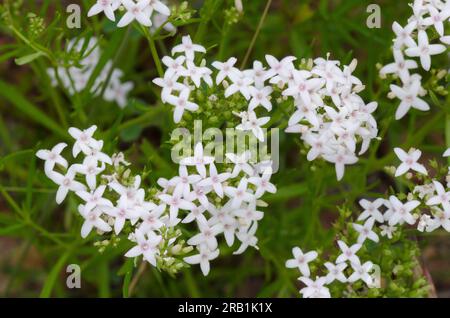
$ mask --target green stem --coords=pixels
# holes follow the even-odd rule
[[[248,48],[240,68],[243,69],[245,66],[249,58],[254,46],[256,42],[256,40],[259,34],[264,22],[269,10],[272,0],[268,0],[266,4],[266,6],[262,15],[260,19],[259,23],[251,41],[250,45]]]
[[[151,52],[154,62],[156,66],[159,77],[164,77],[164,72],[161,63],[156,47],[154,40],[152,36],[147,29],[142,27],[143,32],[148,41]]]

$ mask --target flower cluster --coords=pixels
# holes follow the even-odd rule
[[[294,258],[286,261],[286,268],[298,268],[301,275],[299,279],[305,286],[299,291],[304,298],[331,298],[330,289],[327,286],[335,282],[346,283],[351,284],[360,281],[364,282],[369,287],[373,286],[374,282],[372,275],[374,264],[369,261],[362,263],[360,259],[356,254],[361,248],[363,242],[354,244],[350,246],[340,239],[337,243],[340,249],[340,253],[334,262],[327,262],[323,264],[327,272],[322,276],[314,278],[316,279],[311,278],[311,273],[308,263],[314,261],[318,256],[317,251],[312,251],[305,253],[298,247],[294,247],[292,251]]]
[[[162,61],[167,68],[163,78],[157,78],[152,81],[162,88],[161,99],[164,102],[174,106],[174,122],[178,124],[181,120],[185,111],[196,111],[200,107],[195,103],[189,101],[190,95],[194,88],[189,84],[192,83],[197,87],[201,86],[202,81],[208,85],[212,85],[211,70],[203,66],[197,66],[194,60],[196,52],[206,53],[206,49],[200,45],[193,43],[189,35],[182,38],[182,43],[176,46],[172,50],[172,55],[179,53],[184,53],[177,57],[171,57],[167,56],[163,57]],[[183,80],[182,83],[178,81]]]
[[[407,152],[400,148],[395,148],[394,150],[401,163],[397,168],[387,169],[397,177],[405,175],[408,180],[414,178],[410,170],[417,172],[416,179],[426,179],[422,185],[414,185],[411,192],[404,194],[390,195],[388,199],[378,198],[372,201],[361,199],[358,204],[364,209],[355,223],[350,224],[357,238],[357,243],[349,247],[342,241],[337,241],[342,253],[337,257],[335,263],[328,262],[323,265],[329,270],[327,274],[314,280],[310,278],[310,269],[308,264],[316,259],[318,255],[315,251],[304,253],[297,247],[293,248],[294,259],[286,261],[286,268],[299,268],[301,275],[300,280],[307,286],[300,290],[304,298],[315,297],[331,297],[330,292],[327,286],[336,280],[342,283],[353,283],[358,280],[364,281],[369,288],[374,282],[371,273],[374,264],[369,261],[362,264],[356,254],[367,240],[376,243],[380,242],[380,235],[390,240],[397,232],[400,226],[405,225],[416,226],[419,231],[431,232],[441,228],[450,233],[450,172],[448,167],[437,171],[437,175],[444,173],[445,179],[444,185],[439,181],[439,177],[429,178],[427,168],[418,162],[421,156],[421,151],[413,148]],[[350,276],[346,277],[345,272],[350,267],[342,261],[349,261],[352,269]],[[444,153],[444,157],[450,156],[450,148]],[[431,165],[437,167],[435,162]]]
[[[416,225],[418,230],[430,232],[435,230],[441,227],[450,233],[450,194],[449,189],[450,174],[448,170],[445,172],[446,184],[444,185],[439,181],[439,177],[429,178],[427,168],[418,162],[421,156],[421,151],[413,148],[406,152],[400,148],[395,148],[394,150],[401,163],[396,169],[391,169],[394,173],[396,178],[406,174],[406,179],[412,179],[413,175],[410,170],[417,172],[416,177],[420,180],[425,179],[422,185],[415,185],[411,192],[406,194],[392,195],[387,199],[379,198],[371,202],[363,198],[359,203],[364,210],[358,218],[358,221],[365,221],[364,225],[355,224],[362,236],[366,236],[371,235],[374,222],[378,223],[381,230],[381,235],[391,239],[398,226],[405,224],[412,226]],[[444,156],[450,156],[450,151],[445,151]],[[377,238],[372,241],[378,242]]]
[[[169,16],[172,13],[165,3],[165,1],[155,0],[97,0],[95,4],[90,9],[88,13],[88,18],[103,12],[108,19],[114,22],[116,21],[115,13],[118,9],[126,11],[117,24],[118,27],[124,27],[135,21],[147,27],[151,27],[153,24],[152,20],[160,22],[161,20],[166,21]]]
[[[364,100],[357,94],[364,89],[362,82],[352,74],[358,62],[354,59],[351,64],[344,66],[341,70],[339,61],[320,58],[315,59],[311,69],[296,70],[292,63],[292,58],[286,58],[280,61],[268,60],[272,70],[277,73],[270,81],[282,87],[287,87],[282,91],[282,95],[292,97],[294,101],[295,111],[289,120],[286,131],[292,133],[300,133],[302,139],[310,148],[307,157],[309,161],[320,158],[335,164],[336,174],[338,180],[342,179],[346,165],[354,164],[358,161],[357,152],[359,156],[366,152],[372,139],[376,138],[378,133],[377,124],[372,114],[378,107],[376,102],[365,104]],[[357,145],[362,142],[358,153]]]
[[[393,46],[393,50],[394,62],[383,67],[380,71],[381,76],[385,77],[388,74],[393,74],[399,78],[401,82],[401,86],[393,84],[390,87],[392,91],[390,95],[402,100],[396,111],[395,118],[398,120],[404,117],[411,107],[425,112],[430,109],[428,103],[421,98],[428,93],[422,86],[422,79],[421,75],[417,73],[411,74],[413,70],[418,68],[418,63],[413,59],[407,58],[420,58],[420,64],[425,71],[429,71],[431,67],[431,57],[445,52],[450,44],[450,36],[444,34],[445,27],[448,23],[450,16],[450,2],[438,0],[415,0],[412,6],[413,14],[409,19],[407,25],[403,27],[397,22],[393,22],[393,30],[396,35]],[[434,34],[438,35],[435,42]]]
[[[266,55],[267,68],[259,61],[253,62],[253,68],[241,71],[236,66],[237,59],[233,57],[224,62],[214,61],[212,65],[216,74],[213,82],[213,70],[207,67],[204,59],[199,66],[195,64],[195,52],[206,53],[205,47],[192,43],[190,36],[184,36],[181,43],[173,48],[171,57],[167,56],[162,59],[167,68],[164,77],[155,79],[154,83],[162,88],[161,97],[162,101],[174,106],[174,122],[179,123],[182,119],[185,109],[194,112],[200,109],[199,104],[192,101],[196,96],[192,92],[201,88],[202,82],[208,87],[214,86],[216,91],[220,91],[219,85],[223,85],[223,98],[227,99],[236,94],[241,96],[240,104],[245,103],[247,110],[234,113],[242,120],[236,129],[252,132],[260,141],[264,141],[265,135],[262,127],[270,121],[270,116],[258,117],[256,109],[263,109],[268,112],[272,111],[275,99],[277,105],[291,98],[295,110],[288,123],[287,132],[301,134],[303,140],[310,148],[307,158],[311,160],[322,158],[335,164],[338,181],[343,177],[345,165],[357,163],[357,144],[362,142],[358,154],[362,154],[367,150],[371,140],[378,135],[377,124],[372,114],[377,107],[377,102],[366,104],[358,94],[365,88],[360,80],[352,74],[356,67],[356,60],[341,69],[338,61],[321,58],[314,60],[314,65],[306,66],[302,69],[296,69],[294,63],[297,58],[289,56],[279,61],[271,55]],[[209,98],[217,101],[217,95],[211,94]]]
[[[132,177],[122,154],[110,156],[102,152],[103,141],[92,138],[97,126],[93,126],[85,130],[70,128],[69,133],[75,140],[72,150],[73,157],[84,156],[82,162],[69,165],[67,160],[61,154],[68,144],[61,143],[49,150],[39,150],[36,155],[45,162],[45,175],[59,186],[56,196],[56,203],[61,204],[69,192],[73,192],[85,202],[78,207],[78,211],[85,220],[81,229],[81,236],[85,239],[94,228],[101,234],[113,232],[117,237],[123,230],[136,245],[125,254],[126,257],[136,257],[142,255],[144,259],[156,267],[170,270],[173,274],[185,265],[181,260],[173,257],[189,253],[194,246],[199,254],[185,257],[184,262],[191,264],[200,264],[204,276],[209,273],[209,261],[219,256],[217,236],[222,233],[228,246],[232,246],[236,238],[241,244],[234,254],[242,254],[249,246],[257,248],[257,239],[255,235],[258,222],[263,216],[263,212],[258,211],[258,206],[267,206],[261,199],[265,192],[276,193],[276,188],[270,181],[272,170],[269,162],[263,162],[257,165],[250,164],[250,151],[239,154],[227,153],[228,162],[220,166],[215,163],[215,158],[204,154],[202,143],[198,143],[195,147],[193,156],[183,158],[180,163],[179,175],[168,180],[162,178],[158,180],[161,190],[147,191],[141,187],[141,177],[137,175]],[[194,223],[199,233],[187,239],[188,246],[178,239],[181,235],[180,225]],[[217,171],[219,166],[224,171]]]
[[[250,151],[240,154],[226,153],[227,163],[221,164],[215,163],[215,158],[204,154],[202,143],[198,143],[195,147],[193,156],[184,158],[180,161],[179,174],[169,180],[161,179],[157,182],[161,185],[162,190],[158,197],[161,203],[170,207],[170,223],[174,225],[180,223],[193,224],[195,229],[198,233],[188,239],[186,243],[196,247],[198,254],[184,258],[184,261],[190,264],[199,264],[204,275],[208,275],[210,267],[209,262],[218,257],[220,252],[218,246],[217,236],[223,235],[227,245],[231,247],[237,238],[241,245],[233,254],[242,254],[249,246],[257,248],[258,239],[255,235],[258,223],[263,217],[263,212],[258,211],[258,207],[267,205],[260,199],[265,192],[276,193],[276,188],[270,181],[272,170],[269,163],[262,163],[256,166],[250,163]],[[180,210],[183,211],[183,219],[177,218],[182,214]]]
[[[175,256],[189,252],[191,248],[183,246],[183,241],[176,244],[177,238],[181,235],[181,231],[176,231],[170,224],[169,214],[165,212],[165,205],[157,205],[148,199],[148,195],[145,189],[141,187],[141,179],[140,175],[132,176],[126,166],[130,165],[124,159],[123,154],[117,154],[110,156],[102,151],[104,141],[94,139],[93,135],[97,127],[93,126],[85,130],[70,128],[69,133],[75,140],[72,149],[73,158],[83,157],[81,163],[70,164],[61,154],[68,144],[59,143],[50,150],[39,150],[36,155],[45,162],[45,175],[59,186],[56,195],[56,203],[61,204],[69,192],[73,192],[84,202],[78,206],[78,211],[84,222],[81,228],[81,236],[85,239],[94,228],[100,234],[110,234],[112,240],[121,233],[128,234],[128,238],[136,245],[125,254],[126,257],[135,257],[140,255],[151,264],[175,273],[184,265],[180,260],[176,261]]]
[[[71,95],[84,91],[87,87],[101,56],[101,51],[98,46],[97,38],[91,37],[88,42],[84,39],[72,39],[69,43],[67,49],[68,53],[79,58],[78,65],[73,65],[68,67],[64,66],[60,66],[56,68],[49,68],[47,71],[52,81],[53,86],[61,85]],[[113,65],[112,61],[108,61],[104,68],[96,79],[91,88],[91,92],[97,96],[101,94],[106,101],[115,102],[123,109],[127,104],[127,96],[134,86],[132,82],[122,82],[121,79],[124,73],[119,69],[112,69]]]
[[[444,169],[445,181],[443,185],[439,179],[440,172],[433,178],[428,177],[428,172],[424,165],[417,163],[421,155],[421,151],[416,149],[410,149],[408,153],[397,147],[395,151],[398,157],[402,162],[395,172],[395,176],[400,176],[406,173],[406,178],[410,180],[413,176],[409,169],[420,173],[416,176],[419,180],[424,179],[423,184],[419,185],[415,185],[411,192],[406,195],[407,202],[403,203],[395,196],[390,196],[389,200],[378,199],[387,207],[383,217],[388,226],[384,224],[384,227],[390,227],[390,233],[394,230],[393,226],[405,223],[412,225],[417,224],[418,231],[424,231],[431,232],[441,227],[450,233],[450,173],[448,168]],[[450,149],[444,153],[444,157],[450,156]],[[431,162],[431,165],[437,167],[437,162]]]

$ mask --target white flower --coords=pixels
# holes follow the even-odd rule
[[[73,150],[72,152],[75,159],[81,151],[86,154],[88,154],[91,152],[91,148],[96,148],[97,150],[100,146],[100,143],[92,137],[97,128],[98,127],[94,125],[89,128],[83,131],[77,128],[73,127],[69,128],[68,133],[76,140],[73,146]]]
[[[197,183],[203,178],[199,175],[189,175],[188,171],[186,166],[180,165],[179,170],[179,176],[175,177],[170,180],[170,183],[174,185],[175,187],[174,193],[178,193],[183,195],[184,199],[185,198],[189,197],[191,186],[189,185]]]
[[[415,200],[407,202],[404,205],[396,196],[390,196],[389,200],[390,204],[389,210],[386,212],[387,218],[388,216],[389,225],[392,226],[399,224],[403,224],[405,222],[411,225],[417,221],[411,213],[416,207],[420,205],[420,202]]]
[[[203,213],[206,211],[206,208],[201,205],[199,206],[194,208],[190,210],[189,214],[180,222],[185,223],[190,223],[194,221],[195,220],[199,222],[206,223],[207,221]]]
[[[81,191],[77,191],[76,193],[79,197],[85,201],[85,209],[90,211],[91,210],[95,207],[105,208],[106,207],[112,207],[113,206],[110,200],[103,198],[103,195],[105,191],[106,187],[104,184],[93,191],[89,192],[83,190]]]
[[[251,97],[251,99],[248,108],[250,109],[248,110],[253,110],[258,106],[260,105],[264,107],[267,111],[271,111],[272,109],[272,105],[269,98],[273,90],[270,86],[265,87],[261,88],[250,87],[249,90]]]
[[[231,174],[227,172],[219,174],[218,175],[217,170],[214,164],[215,163],[211,163],[209,167],[209,177],[199,182],[198,185],[202,187],[206,187],[211,186],[214,190],[217,195],[221,198],[223,198],[224,194],[223,186],[222,183],[229,179],[231,175]]]
[[[430,16],[428,17],[423,20],[423,24],[427,26],[433,25],[440,36],[444,36],[444,22],[447,22],[449,17],[450,17],[450,4],[449,6],[447,2],[446,8],[445,6],[440,12],[438,9],[431,5],[428,6],[428,9]]]
[[[103,146],[103,141],[101,140],[99,141],[98,142],[98,148],[90,148],[88,153],[84,154],[86,155],[86,157],[92,158],[88,160],[96,160],[103,163],[111,165],[113,164],[112,158],[106,154],[101,151],[101,150]],[[122,163],[126,164],[127,166],[127,162],[122,159]]]
[[[377,234],[372,230],[375,220],[374,218],[369,218],[364,224],[364,225],[353,223],[353,227],[359,234],[358,239],[358,243],[361,244],[367,239],[369,239],[375,242],[379,242],[379,238]]]
[[[121,196],[126,196],[128,200],[132,201],[133,200],[134,200],[137,195],[141,181],[141,177],[138,175],[134,177],[134,182],[132,186],[125,186],[120,183],[115,181],[108,184],[110,188],[111,188],[115,191]]]
[[[190,90],[186,89],[184,89],[180,92],[179,96],[170,95],[165,98],[166,102],[174,106],[175,106],[174,115],[174,121],[175,123],[179,123],[181,121],[183,114],[186,109],[190,111],[194,111],[198,110],[199,106],[196,104],[189,101]]]
[[[276,83],[278,79],[286,79],[288,78],[290,74],[294,67],[292,62],[297,59],[296,58],[292,56],[288,56],[279,61],[274,57],[271,55],[265,55],[266,60],[270,67],[268,71],[268,75],[269,77],[273,77],[274,75],[279,75],[278,77],[282,77],[281,78],[277,78],[277,76],[276,76],[274,82]]]
[[[302,293],[303,298],[331,298],[331,296],[328,288],[324,286],[326,283],[326,279],[325,277],[321,277],[317,278],[316,279],[315,281],[307,277],[300,277],[299,280],[300,280],[307,286],[300,290],[301,295]]]
[[[332,153],[332,151],[327,143],[329,137],[325,134],[318,134],[308,133],[303,135],[303,140],[311,147],[307,155],[307,161],[311,161],[324,154],[328,153]],[[293,117],[296,114],[294,113]]]
[[[136,239],[137,245],[130,249],[125,255],[125,257],[136,257],[143,254],[143,258],[147,261],[152,265],[156,267],[156,255],[159,254],[158,246],[162,239],[162,237],[152,232],[144,233],[137,229],[134,233]]]
[[[226,155],[227,159],[231,161],[234,165],[234,167],[231,176],[233,178],[239,175],[240,172],[243,171],[249,176],[253,176],[254,172],[254,171],[250,164],[248,163],[251,158],[251,152],[249,151],[245,151],[238,155],[239,154],[227,153]]]
[[[98,175],[105,170],[104,163],[103,165],[99,167],[98,165],[98,161],[93,157],[87,157],[83,160],[83,164],[75,164],[70,168],[77,172],[86,176],[86,181],[90,189],[92,189],[96,188],[96,184],[97,176]]]
[[[355,244],[349,247],[342,241],[340,240],[337,242],[342,252],[342,254],[340,254],[336,260],[336,264],[342,263],[348,260],[352,263],[358,263],[359,261],[359,257],[355,254],[358,252],[362,245],[360,244]]]
[[[382,236],[386,236],[390,239],[392,239],[393,236],[393,232],[397,229],[396,228],[395,226],[385,225],[381,225],[380,227],[382,231],[381,230],[381,234]]]
[[[206,53],[206,49],[202,46],[197,44],[193,44],[190,36],[188,35],[182,37],[182,43],[172,48],[172,56],[176,53],[184,53],[187,59],[193,62],[195,53],[196,52]]]
[[[226,88],[224,96],[227,98],[232,95],[238,92],[239,92],[243,95],[246,100],[249,100],[251,96],[250,91],[250,86],[253,82],[254,81],[250,78],[246,77],[242,72],[239,71],[231,73],[230,74],[229,76],[232,82],[233,83]]]
[[[271,177],[272,173],[272,168],[270,167],[263,172],[262,176],[251,177],[247,180],[256,186],[255,197],[258,198],[262,197],[262,196],[265,192],[274,193],[276,192],[276,187],[269,181]]]
[[[394,148],[394,151],[399,159],[403,162],[397,167],[395,175],[397,177],[402,175],[408,171],[413,170],[426,175],[428,174],[426,168],[421,164],[417,162],[420,158],[421,154],[420,150],[412,148],[407,153],[400,148]]]
[[[322,58],[319,58],[314,61],[317,66],[311,72],[321,77],[326,80],[326,88],[329,93],[339,84],[345,84],[346,82],[344,75],[342,71],[338,66],[340,64],[339,61],[326,60]]]
[[[247,190],[248,182],[246,178],[242,178],[239,183],[237,188],[235,187],[229,186],[225,187],[224,191],[226,195],[230,198],[231,202],[231,207],[234,208],[239,208],[244,201],[246,202],[250,202],[255,200],[255,196],[248,192]]]
[[[411,38],[411,34],[416,27],[415,27],[414,23],[410,23],[406,26],[403,28],[396,22],[394,22],[392,28],[397,37],[396,38],[394,44],[394,48],[399,49],[403,47],[405,45],[408,47],[413,47],[416,45],[412,37]]]
[[[450,45],[450,36],[444,36],[440,38],[440,41],[445,44]]]
[[[245,70],[243,71],[245,75],[253,80],[256,88],[260,88],[264,87],[264,82],[272,76],[266,71],[266,70],[263,65],[260,61],[254,61],[253,64],[253,68],[251,69]]]
[[[413,57],[420,57],[420,59],[422,66],[426,71],[430,70],[431,64],[431,55],[435,55],[443,53],[446,49],[445,45],[437,44],[429,44],[429,40],[426,31],[422,30],[419,30],[418,37],[418,45],[414,47],[411,47],[405,50],[406,55]]]
[[[70,169],[69,169],[65,175],[55,172],[52,173],[49,177],[52,181],[59,185],[56,196],[56,203],[59,204],[64,200],[70,190],[74,192],[85,190],[85,186],[79,182],[74,180],[75,178],[75,171]]]
[[[165,30],[173,34],[175,34],[177,30],[177,29],[172,23],[168,22],[167,23],[168,18],[169,17],[160,13],[156,13],[152,15],[152,21],[153,23],[151,29],[152,34],[161,27]]]
[[[241,246],[232,254],[236,255],[241,254],[250,246],[254,247],[254,248],[258,249],[257,244],[258,240],[255,234],[258,226],[258,222],[253,222],[253,224],[251,227],[241,228],[239,230],[236,234],[237,237],[241,243]]]
[[[170,57],[165,55],[162,59],[163,65],[164,63],[167,67],[167,68],[165,72],[164,77],[170,78],[175,77],[175,79],[179,77],[184,68],[183,63],[185,62],[186,58],[185,56],[179,56],[175,58]]]
[[[336,280],[337,280],[343,283],[347,282],[347,279],[342,271],[347,267],[347,263],[331,264],[333,263],[327,262],[323,265],[328,269],[328,273],[326,277],[326,283],[329,284]]]
[[[114,11],[119,7],[120,3],[119,1],[115,0],[97,0],[96,4],[93,5],[90,9],[87,15],[89,17],[99,14],[100,12],[104,12],[108,19],[112,20],[110,21],[115,21]]]
[[[117,25],[120,28],[126,26],[132,22],[132,21],[137,20],[141,24],[148,27],[152,25],[150,18],[151,13],[147,9],[150,3],[150,0],[140,0],[136,3],[132,0],[122,0],[122,5],[126,8],[127,12],[125,14],[121,19]]]
[[[186,263],[191,264],[200,264],[200,267],[204,276],[207,276],[210,270],[210,266],[209,262],[219,256],[219,250],[210,251],[206,246],[199,245],[201,246],[198,246],[199,254],[187,257],[183,259]]]
[[[359,204],[364,210],[359,216],[357,220],[360,221],[364,220],[368,218],[372,218],[376,220],[377,222],[382,223],[384,222],[384,218],[379,208],[383,206],[384,204],[384,199],[377,199],[372,202],[369,201],[365,199],[359,200]]]
[[[88,39],[71,39],[66,48],[66,51],[71,54],[78,53],[81,57],[76,66],[58,67],[56,70],[52,68],[46,70],[52,81],[52,86],[62,85],[71,96],[86,89],[87,84],[99,62],[102,55],[97,39],[94,36]],[[108,84],[102,96],[104,100],[112,102],[116,101],[121,108],[125,107],[127,100],[127,94],[134,87],[131,82],[122,83],[120,79],[124,73],[118,69],[112,69],[113,64],[110,59],[101,70],[92,87],[91,92],[94,96],[98,96],[103,90],[104,85]],[[120,0],[102,0],[93,6],[94,11],[102,8],[103,2],[107,9],[111,7],[114,12],[121,4]]]
[[[241,206],[241,208],[236,210],[234,210],[234,215],[241,218],[245,220],[245,222],[248,222],[248,224],[253,221],[258,221],[262,219],[264,215],[264,213],[260,211],[257,211],[256,206],[256,201],[251,201],[253,202],[249,202],[246,206]]]
[[[81,230],[81,234],[82,238],[86,238],[94,227],[104,232],[108,232],[113,229],[101,218],[102,213],[99,208],[95,208],[92,210],[87,210],[82,204],[77,208],[85,220],[82,226]]]
[[[444,152],[443,157],[449,157],[450,155],[450,148],[449,148]]]
[[[288,268],[298,268],[302,275],[306,277],[310,277],[310,271],[308,263],[314,260],[318,257],[318,253],[315,251],[311,251],[304,254],[300,248],[299,247],[295,247],[292,249],[292,253],[295,259],[291,259],[287,260],[285,266]]]
[[[296,110],[291,116],[288,122],[288,126],[290,127],[295,125],[299,123],[302,119],[306,119],[309,123],[315,127],[319,127],[319,121],[317,112],[316,107],[312,104],[304,104],[300,99],[296,99],[295,102],[294,102],[297,108]],[[311,134],[307,134],[308,137]]]
[[[436,205],[441,204],[444,209],[450,211],[450,192],[446,191],[441,183],[437,181],[433,180],[433,184],[434,184],[437,195],[434,196],[429,199],[426,203],[428,205]]]
[[[196,66],[193,61],[187,59],[186,64],[186,68],[184,68],[180,71],[180,75],[187,78],[190,78],[197,88],[200,87],[201,83],[202,80],[206,82],[209,86],[212,86],[212,79],[210,75],[212,71],[209,68]]]
[[[165,204],[161,204],[150,211],[143,211],[140,215],[141,220],[142,218],[142,223],[139,228],[143,233],[146,233],[150,231],[155,231],[161,228],[164,224],[161,220],[161,216],[164,212],[166,208]]]
[[[360,264],[359,260],[358,262],[352,262],[351,265],[354,271],[348,278],[348,282],[352,283],[358,281],[356,280],[361,280],[365,282],[368,286],[372,285],[373,281],[372,277],[370,273],[373,267],[373,263],[369,261],[365,262],[364,264]]]
[[[161,87],[162,88],[161,95],[161,100],[166,103],[168,103],[168,96],[172,96],[172,92],[175,91],[179,92],[187,90],[188,92],[188,88],[184,85],[178,82],[176,82],[176,80],[175,76],[170,76],[168,72],[166,72],[163,78],[156,78],[152,80],[153,83]]]
[[[187,242],[187,244],[192,245],[203,245],[203,244],[207,246],[209,250],[213,250],[217,249],[218,243],[216,237],[219,234],[223,232],[223,228],[221,224],[216,224],[211,226],[207,223],[197,222],[200,232],[200,233],[190,238]]]
[[[206,156],[205,157],[202,143],[198,142],[195,146],[194,151],[194,156],[181,159],[180,164],[190,166],[195,166],[197,170],[202,177],[206,177],[206,170],[205,165],[208,165],[214,162],[214,157],[210,156]]]
[[[435,217],[429,220],[429,221],[426,225],[426,230],[427,232],[431,232],[439,228],[439,227],[443,227],[447,232],[450,232],[450,211],[447,210],[447,212],[441,211],[439,211]]]
[[[410,76],[409,69],[414,69],[418,67],[416,61],[412,60],[405,60],[403,54],[401,50],[394,50],[394,56],[395,62],[387,65],[383,67],[380,71],[380,74],[389,74],[393,73],[398,74],[401,79],[403,82],[407,82]]]
[[[195,208],[195,205],[191,202],[187,200],[181,198],[181,194],[177,193],[175,193],[171,195],[167,194],[161,194],[157,197],[166,204],[168,204],[170,208],[170,217],[171,221],[176,219],[178,215],[179,209],[186,210],[190,210]]]
[[[170,16],[171,13],[170,10],[162,1],[158,0],[150,0],[149,4],[150,8],[151,8],[156,11],[163,15],[168,16]]]
[[[431,219],[432,218],[428,215],[425,215],[425,214],[420,217],[417,227],[418,231],[422,232],[426,229],[425,228],[429,226]]]
[[[108,207],[103,209],[105,213],[113,217],[114,217],[114,230],[117,235],[121,232],[125,224],[125,221],[129,219],[135,219],[139,217],[139,213],[135,210],[129,207],[126,197],[121,197],[118,201],[116,206],[112,206],[112,205]]]
[[[292,96],[300,98],[302,102],[306,105],[311,105],[311,96],[310,92],[315,91],[321,88],[324,83],[325,82],[321,79],[314,78],[310,79],[311,75],[310,71],[300,70],[300,71],[296,70],[292,72],[293,80],[289,82],[289,87],[283,91],[283,95],[288,96]]]
[[[422,111],[426,111],[430,109],[429,105],[425,101],[418,97],[421,87],[421,82],[418,80],[414,80],[411,85],[405,86],[402,88],[396,85],[390,85],[391,90],[395,95],[395,96],[401,100],[401,102],[396,112],[395,116],[396,120],[403,118],[405,114],[409,111],[411,107]]]
[[[192,202],[196,200],[206,209],[210,209],[211,204],[210,203],[208,199],[207,194],[211,191],[212,187],[202,187],[197,185],[193,185],[193,190],[189,195],[187,199]]]
[[[263,142],[265,139],[264,132],[261,126],[265,125],[270,119],[270,117],[265,117],[257,118],[256,113],[252,111],[249,110],[249,111],[246,115],[242,117],[242,123],[237,126],[236,127],[237,130],[247,131],[251,131],[256,138],[260,141]]]
[[[226,77],[230,77],[230,74],[238,74],[239,70],[235,67],[234,66],[237,61],[238,60],[234,57],[230,57],[226,62],[220,62],[216,61],[212,63],[212,66],[219,70],[219,71],[216,77],[216,84],[219,85]]]
[[[103,96],[106,101],[114,101],[118,104],[120,108],[124,108],[127,104],[127,97],[130,91],[134,88],[134,84],[132,82],[128,82],[122,83],[113,81],[108,87],[105,91],[104,95]]]
[[[327,154],[323,155],[324,158],[329,161],[335,163],[335,168],[336,172],[337,180],[341,180],[343,178],[345,170],[345,165],[357,163],[358,159],[354,154],[344,149],[340,148],[336,154]]]
[[[50,150],[41,150],[37,151],[36,156],[41,159],[46,161],[44,167],[45,173],[49,178],[52,173],[55,165],[56,164],[58,164],[66,169],[68,166],[67,160],[63,158],[60,154],[67,146],[67,144],[65,143],[59,143]]]

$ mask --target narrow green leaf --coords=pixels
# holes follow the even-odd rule
[[[44,55],[46,55],[42,52],[38,52],[31,54],[18,58],[15,59],[15,63],[20,66],[27,64]]]
[[[69,256],[70,256],[71,250],[68,250],[61,256],[55,265],[54,265],[46,279],[40,295],[40,298],[49,298],[55,285],[56,281],[61,270]]]
[[[23,224],[15,224],[13,225],[1,228],[0,229],[0,235],[3,236],[7,236],[18,233],[21,230],[26,226]]]
[[[129,286],[131,282],[133,271],[134,263],[134,259],[128,259],[122,266],[117,274],[124,277],[122,289],[122,293],[124,298],[128,298],[129,294]]]
[[[31,120],[35,122],[40,124],[50,130],[65,138],[68,138],[67,133],[51,118],[44,112],[27,100],[15,87],[0,80],[0,95],[8,101]]]

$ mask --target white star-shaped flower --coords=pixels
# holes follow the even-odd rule
[[[201,177],[206,177],[206,170],[205,165],[209,165],[214,162],[214,157],[210,156],[206,156],[204,155],[204,151],[202,143],[198,142],[195,146],[194,151],[194,156],[181,159],[180,164],[190,166],[195,166]]]
[[[44,170],[47,176],[49,176],[52,174],[55,164],[58,164],[63,167],[66,168],[68,167],[68,163],[66,159],[65,159],[60,155],[63,150],[67,147],[67,143],[60,143],[56,145],[50,150],[45,150],[45,149],[37,151],[36,156],[44,161],[45,159]]]
[[[186,89],[183,89],[179,94],[179,96],[170,95],[165,98],[167,103],[171,104],[171,105],[175,106],[174,115],[174,121],[175,123],[179,123],[181,121],[183,114],[185,110],[193,111],[193,112],[198,110],[199,106],[198,105],[194,103],[189,101],[190,90]]]
[[[395,174],[396,177],[400,176],[410,170],[413,170],[426,175],[428,174],[426,168],[421,164],[417,162],[421,156],[421,151],[417,149],[412,148],[406,153],[403,149],[396,147],[398,148],[394,148],[394,151],[397,156],[402,162],[397,168]]]
[[[342,263],[348,260],[352,263],[358,263],[359,261],[359,257],[355,254],[358,252],[362,245],[360,244],[355,244],[349,247],[348,247],[346,243],[340,240],[337,242],[342,252],[342,254],[340,254],[336,260],[336,264]]]
[[[418,34],[418,45],[414,47],[411,47],[405,50],[406,55],[413,57],[419,57],[424,70],[429,71],[431,66],[431,56],[443,53],[446,49],[445,45],[439,44],[429,44],[429,40],[426,31],[420,30]]]
[[[217,249],[213,251],[209,250],[206,246],[201,245],[198,247],[199,253],[199,254],[191,256],[186,257],[183,259],[186,263],[191,264],[200,264],[200,267],[204,276],[207,276],[210,270],[210,266],[209,261],[213,260],[219,256],[219,250]]]
[[[401,225],[405,222],[411,225],[415,223],[416,219],[411,213],[414,209],[420,205],[420,202],[415,200],[409,201],[403,204],[398,198],[394,196],[390,196],[389,200],[390,204],[389,210],[386,213],[390,226],[393,226],[399,224]]]
[[[144,233],[137,229],[134,233],[136,240],[137,245],[130,249],[125,255],[125,257],[136,257],[143,254],[143,258],[147,261],[152,265],[156,267],[156,256],[159,252],[158,246],[162,239],[162,237],[158,235],[151,231],[144,234]]]
[[[191,61],[193,61],[195,56],[195,52],[206,53],[206,49],[203,46],[196,44],[193,43],[190,36],[188,35],[187,35],[182,37],[182,43],[172,48],[172,56],[176,53],[184,53],[187,59]]]
[[[299,247],[295,247],[292,249],[292,253],[294,257],[295,258],[287,260],[285,266],[288,268],[298,268],[302,275],[306,277],[310,277],[310,271],[308,263],[313,261],[314,260],[318,257],[318,253],[316,251],[312,251],[305,253],[303,253],[301,249]]]
[[[395,96],[401,100],[401,102],[396,111],[395,115],[395,119],[398,120],[404,117],[411,107],[423,111],[427,111],[431,108],[429,106],[423,99],[419,98],[419,93],[421,88],[421,84],[420,80],[414,80],[410,85],[406,85],[402,88],[394,84],[390,85],[390,89],[395,95]]]

